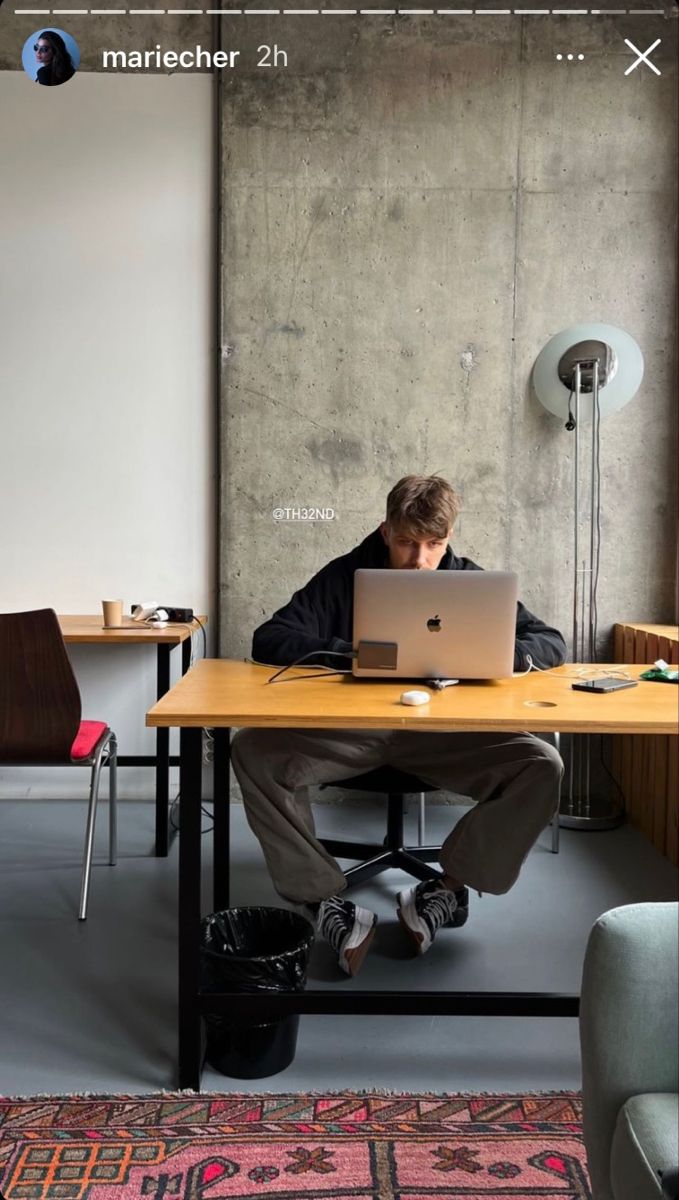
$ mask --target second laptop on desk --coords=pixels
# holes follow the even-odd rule
[[[360,569],[355,572],[354,581],[353,674],[359,677],[426,679],[489,679],[510,677],[513,672],[515,646],[518,581],[514,573],[494,571],[431,571]]]

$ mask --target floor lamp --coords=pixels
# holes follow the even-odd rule
[[[535,396],[548,411],[563,420],[565,429],[574,434],[573,568],[572,597],[572,656],[573,662],[596,663],[597,593],[601,540],[600,523],[600,419],[623,408],[634,397],[642,381],[644,366],[642,353],[634,339],[624,330],[605,324],[589,323],[573,326],[555,335],[541,351],[534,365],[532,380]],[[562,802],[559,824],[573,828],[601,829],[615,827],[623,818],[622,807],[610,798],[591,795],[590,783],[591,739],[589,734],[571,737],[568,795]],[[589,434],[589,470],[587,466],[587,447],[582,447]]]

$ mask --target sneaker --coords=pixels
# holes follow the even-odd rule
[[[327,941],[337,955],[340,968],[351,976],[356,975],[362,964],[374,935],[377,918],[376,914],[338,896],[333,896],[320,903],[315,916],[317,932]]]
[[[464,886],[453,893],[443,885],[439,878],[435,877],[398,894],[398,917],[402,926],[415,943],[418,954],[422,955],[429,949],[438,929],[442,927],[459,927],[465,924],[468,917],[469,895],[468,889]]]

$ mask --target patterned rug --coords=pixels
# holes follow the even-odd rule
[[[272,1200],[530,1200],[591,1200],[581,1134],[581,1106],[578,1094],[474,1095],[348,1093],[297,1095],[192,1094],[187,1092],[152,1096],[83,1097],[0,1100],[0,1191],[6,1200]]]

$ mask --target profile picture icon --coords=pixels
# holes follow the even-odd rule
[[[75,74],[80,62],[80,52],[74,38],[62,30],[49,28],[39,30],[25,41],[22,53],[22,61],[25,72],[38,84],[49,86],[58,86],[70,80]]]

